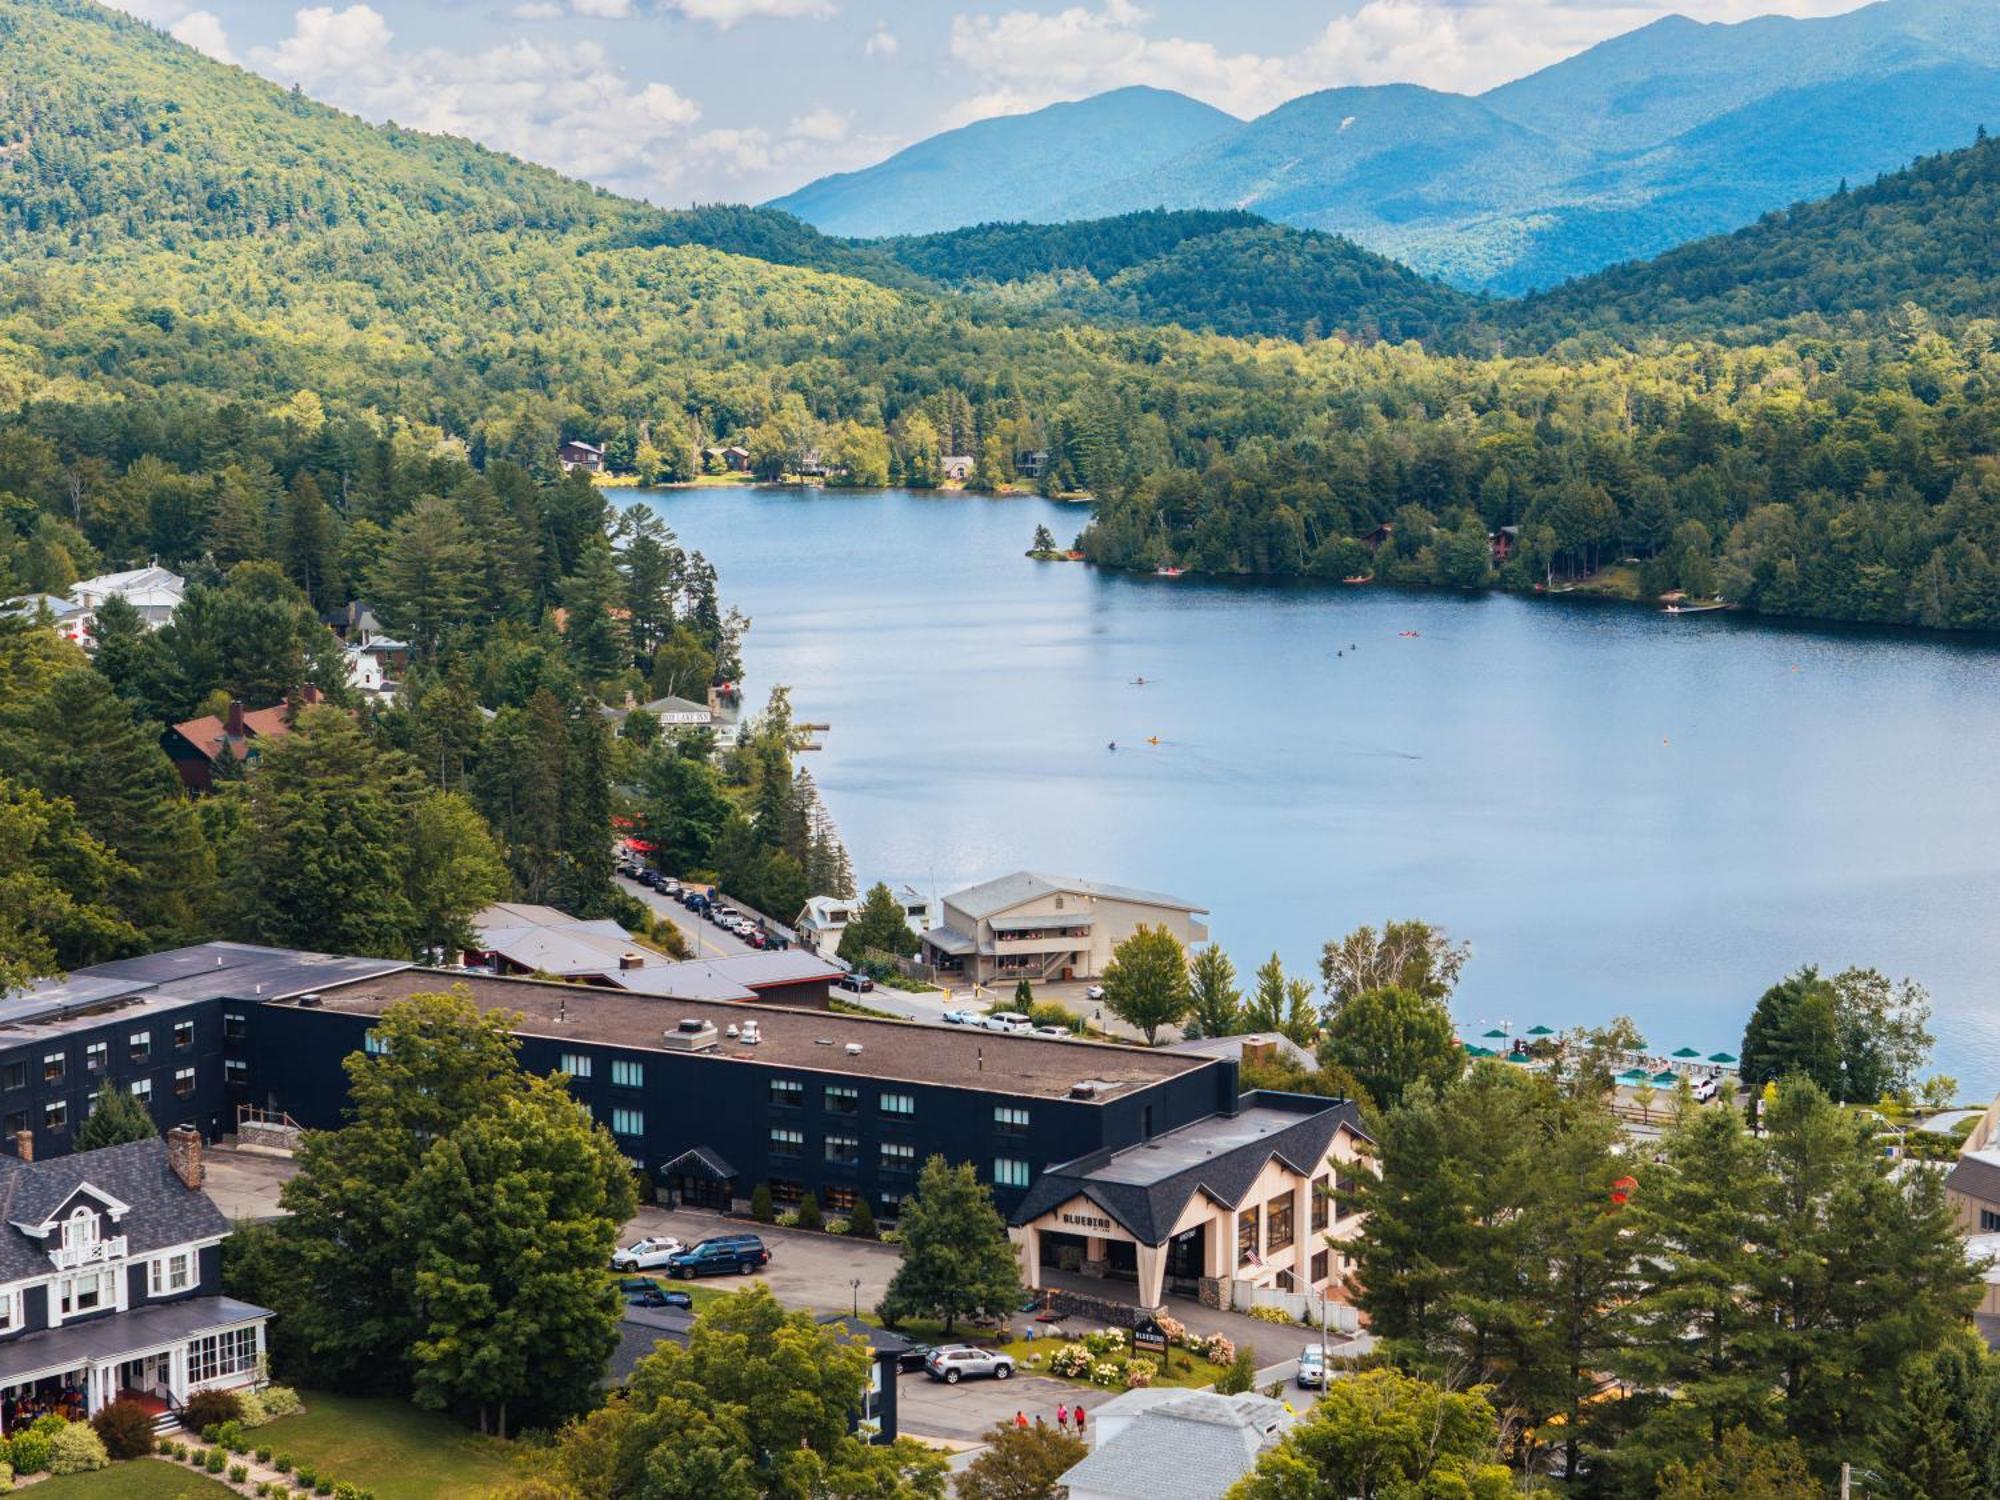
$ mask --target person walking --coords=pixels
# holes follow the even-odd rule
[[[1058,1404],[1057,1413],[1057,1420],[1060,1431],[1066,1435],[1070,1428],[1070,1412],[1066,1401]]]
[[[1081,1441],[1085,1436],[1085,1412],[1080,1403],[1073,1409],[1072,1416],[1075,1426],[1076,1435]]]
[[[1024,1412],[1017,1410],[1014,1422],[1016,1429],[1022,1431],[1026,1431],[1029,1425]]]

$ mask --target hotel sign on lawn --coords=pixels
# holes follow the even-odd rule
[[[1135,1326],[1131,1332],[1132,1353],[1156,1356],[1165,1359],[1170,1344],[1167,1334],[1156,1320],[1146,1319]]]

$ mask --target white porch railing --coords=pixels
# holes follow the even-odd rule
[[[68,1270],[90,1265],[124,1259],[127,1253],[127,1237],[121,1235],[110,1239],[101,1239],[87,1244],[74,1246],[57,1246],[49,1251],[50,1260],[57,1270]]]

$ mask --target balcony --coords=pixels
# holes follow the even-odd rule
[[[71,1270],[91,1265],[107,1263],[124,1259],[127,1253],[127,1237],[123,1235],[76,1246],[59,1246],[49,1250],[49,1258],[57,1270]]]

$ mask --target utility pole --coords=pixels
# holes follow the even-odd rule
[[[1849,1462],[1844,1461],[1841,1465],[1840,1484],[1840,1500],[1851,1500],[1851,1466]]]

